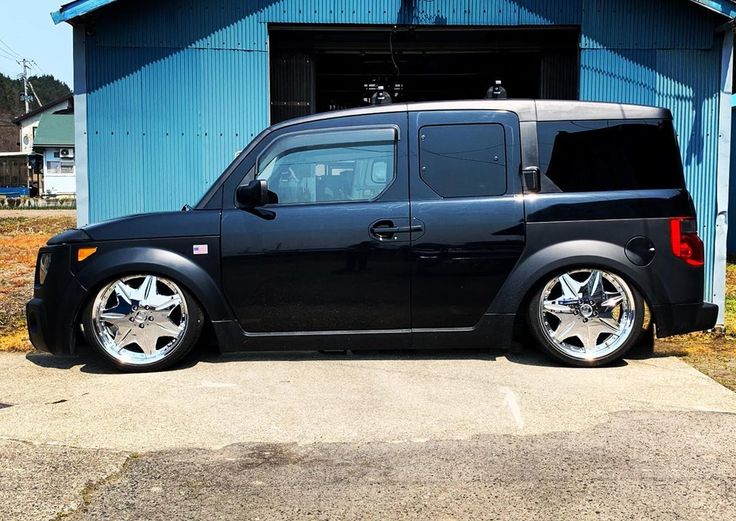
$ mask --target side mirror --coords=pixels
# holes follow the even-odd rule
[[[537,193],[541,191],[541,171],[539,167],[534,166],[522,169],[522,178],[524,191],[528,193]]]
[[[263,206],[272,202],[275,195],[268,190],[268,185],[267,180],[254,180],[245,185],[239,186],[236,191],[236,203],[242,208],[248,209]]]

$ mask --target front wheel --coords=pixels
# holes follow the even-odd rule
[[[640,295],[620,276],[607,271],[591,268],[578,268],[552,277],[534,294],[529,304],[527,322],[535,338],[547,353],[559,360],[574,366],[601,366],[619,359],[635,344],[642,329],[644,318],[644,303]]]
[[[84,311],[82,321],[87,340],[109,361],[122,370],[134,372],[159,370],[169,367],[179,361],[192,349],[199,337],[203,324],[203,312],[194,298],[174,281],[152,274],[136,274],[117,278],[99,289]]]

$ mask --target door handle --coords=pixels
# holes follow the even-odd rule
[[[378,234],[392,234],[405,233],[418,232],[423,231],[423,225],[411,225],[409,226],[375,226],[371,228],[371,232]]]
[[[395,225],[393,221],[387,220],[383,220],[375,223],[369,228],[369,232],[374,239],[381,240],[396,240],[398,234],[403,234],[423,231],[423,225],[419,224],[407,225],[399,226]]]

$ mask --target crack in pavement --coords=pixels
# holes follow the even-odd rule
[[[128,455],[119,468],[113,471],[109,474],[97,480],[88,481],[80,491],[81,503],[69,505],[69,507],[65,506],[52,518],[48,521],[60,521],[71,517],[75,514],[86,510],[92,501],[92,496],[94,492],[104,486],[110,485],[121,478],[134,460],[140,457],[140,453],[134,452]]]

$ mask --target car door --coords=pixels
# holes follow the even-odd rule
[[[223,288],[243,330],[254,336],[281,335],[295,341],[326,332],[341,334],[361,334],[383,331],[408,332],[410,326],[409,219],[406,124],[406,111],[363,118],[354,117],[323,121],[310,126],[288,127],[257,147],[246,162],[249,171],[239,184],[245,184],[254,179],[265,179],[279,202],[248,211],[236,207],[233,193],[225,193],[222,221],[222,250]]]
[[[466,328],[474,328],[480,322],[498,291],[520,256],[525,243],[524,209],[519,176],[520,166],[519,121],[514,113],[503,111],[434,111],[430,112],[410,112],[411,159],[410,184],[412,222],[423,227],[423,234],[414,234],[412,244],[412,326],[416,331]]]

